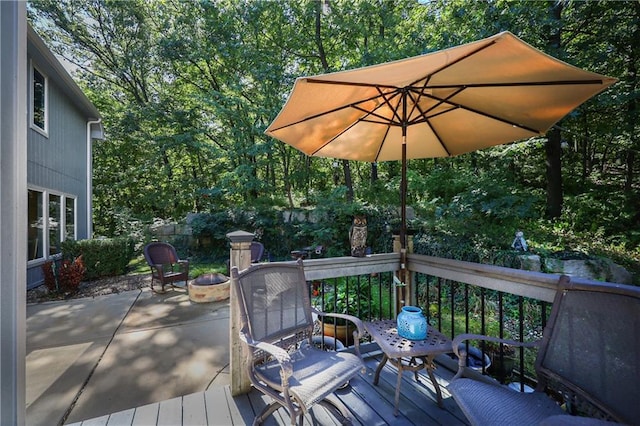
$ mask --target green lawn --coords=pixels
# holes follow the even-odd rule
[[[191,261],[190,260],[189,269],[189,277],[193,279],[203,274],[217,272],[226,274],[226,265],[222,262]],[[151,272],[143,256],[141,255],[133,259],[132,259],[128,266],[129,271],[126,275],[132,275],[147,274]]]

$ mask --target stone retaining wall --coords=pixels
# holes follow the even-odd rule
[[[532,271],[561,274],[600,281],[625,284],[632,284],[632,275],[623,267],[606,258],[599,258],[580,260],[571,259],[565,260],[553,258],[540,258],[540,256],[531,254],[519,256],[520,262],[520,269]]]

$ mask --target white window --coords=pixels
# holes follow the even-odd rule
[[[75,223],[76,223],[76,202],[75,198],[65,197],[65,235],[63,236],[64,240],[73,240],[77,239]]]
[[[39,191],[29,190],[28,193],[28,260],[33,260],[45,257],[43,249],[44,245],[44,220],[43,197],[43,193]]]
[[[60,243],[68,239],[76,239],[77,234],[76,225],[76,198],[72,196],[50,192],[46,190],[29,189],[28,194],[28,260],[47,259],[60,253]]]
[[[46,136],[48,131],[48,78],[34,66],[32,64],[31,83],[31,127],[37,130]]]
[[[49,248],[48,253],[50,257],[61,252],[60,247],[60,243],[62,240],[61,235],[61,225],[62,221],[61,210],[61,201],[62,197],[54,194],[50,194],[49,197],[48,210],[49,208],[48,220],[49,240],[48,238]]]

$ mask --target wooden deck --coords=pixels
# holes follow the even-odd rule
[[[335,393],[351,411],[353,425],[459,425],[468,424],[458,407],[446,389],[453,372],[439,364],[436,370],[436,376],[441,386],[443,395],[443,410],[437,406],[434,388],[426,374],[420,371],[420,382],[415,381],[412,373],[404,372],[398,416],[393,417],[393,408],[397,375],[397,369],[388,363],[381,373],[379,386],[373,386],[374,372],[382,356],[377,352],[365,356],[366,372],[353,379],[347,388]],[[269,400],[254,390],[247,395],[232,397],[228,386],[218,386],[205,391],[139,407],[73,424],[73,426],[171,425],[217,426],[232,425],[251,425],[255,415],[263,409]],[[316,405],[305,418],[305,425],[335,425],[340,423],[328,410]],[[283,408],[266,420],[265,425],[290,425],[289,415]]]

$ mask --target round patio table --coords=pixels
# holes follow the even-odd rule
[[[379,346],[383,353],[383,358],[376,370],[373,383],[377,386],[382,369],[388,360],[399,369],[395,393],[394,416],[397,416],[403,370],[413,371],[415,380],[419,382],[418,371],[424,368],[428,375],[436,391],[438,404],[442,409],[442,396],[440,387],[434,375],[435,365],[433,361],[436,355],[452,352],[452,341],[429,325],[426,340],[410,340],[397,335],[397,322],[393,320],[382,320],[380,321],[364,322],[364,327]],[[403,358],[407,358],[408,362],[403,362]]]

